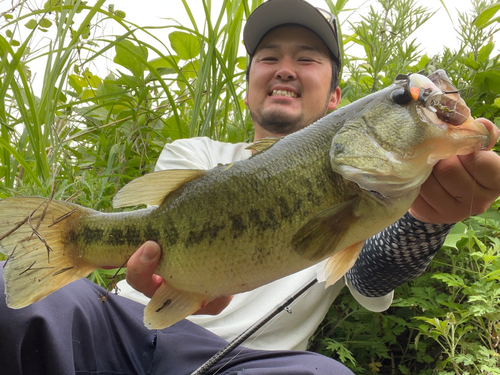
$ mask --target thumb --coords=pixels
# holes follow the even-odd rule
[[[162,279],[160,276],[153,274],[159,262],[161,254],[161,248],[156,242],[148,241],[139,248],[130,258],[127,263],[127,282],[135,289],[149,297],[152,297],[157,288],[161,285]]]

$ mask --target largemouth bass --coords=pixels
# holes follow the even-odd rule
[[[84,277],[97,268],[105,266],[121,267],[139,246],[148,240],[156,241],[162,246],[162,256],[156,272],[164,281],[145,309],[144,322],[147,327],[160,329],[171,325],[196,311],[215,298],[247,291],[311,266],[327,258],[325,274],[328,286],[339,279],[354,263],[365,240],[399,219],[408,209],[437,161],[450,156],[469,153],[488,146],[489,134],[485,127],[471,118],[469,110],[442,70],[427,77],[419,74],[399,75],[393,85],[338,110],[302,130],[278,140],[260,140],[252,147],[259,152],[249,159],[207,171],[175,170],[153,173],[131,182],[118,193],[114,201],[116,207],[147,204],[159,207],[121,213],[102,213],[73,204],[41,198],[10,198],[0,201],[0,250],[8,256],[4,273],[7,303],[10,308],[21,308],[37,301],[72,281]]]

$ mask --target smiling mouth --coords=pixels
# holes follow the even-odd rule
[[[293,92],[285,90],[273,90],[270,95],[271,96],[278,96],[294,98],[298,98],[299,96],[299,95]]]

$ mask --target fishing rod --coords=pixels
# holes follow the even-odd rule
[[[315,277],[309,281],[293,293],[284,299],[280,304],[275,307],[263,317],[244,331],[229,343],[222,349],[215,354],[203,364],[198,369],[191,373],[191,375],[203,375],[224,357],[242,343],[276,316],[284,310],[290,312],[288,306],[305,292],[318,282],[317,278]]]

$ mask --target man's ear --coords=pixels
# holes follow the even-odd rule
[[[341,91],[339,87],[337,86],[333,91],[331,94],[330,99],[328,105],[328,110],[330,111],[335,109],[338,105],[341,99]]]

